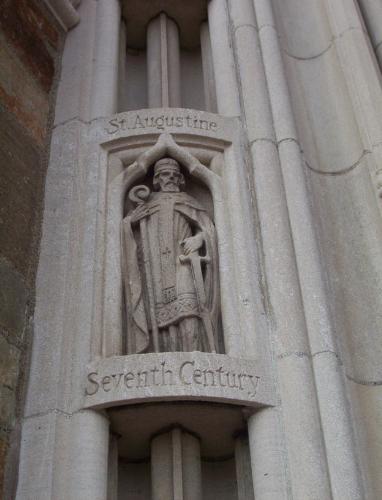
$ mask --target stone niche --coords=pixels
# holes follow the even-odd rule
[[[123,114],[109,121],[105,128],[106,134],[111,136],[113,150],[116,137],[129,134],[129,148],[117,148],[109,155],[105,205],[101,210],[105,213],[104,232],[106,239],[105,254],[100,256],[104,261],[104,271],[100,285],[103,290],[99,311],[103,313],[100,318],[101,356],[155,352],[184,351],[225,352],[224,324],[221,289],[221,264],[230,259],[225,249],[218,249],[228,230],[222,206],[222,182],[219,170],[223,167],[222,152],[225,146],[219,141],[212,141],[208,136],[216,135],[216,129],[223,126],[210,116],[182,111],[157,111]],[[176,193],[157,191],[153,188],[154,165],[162,162],[166,157],[175,165],[186,189]],[[188,346],[176,341],[183,333],[177,326],[183,322],[189,328],[199,330],[200,342]],[[182,245],[187,240],[199,239],[198,249],[190,253],[197,257],[198,262],[191,262]],[[194,131],[197,126],[198,136],[188,135],[180,140],[173,140],[182,131]],[[190,326],[196,313],[200,318],[199,325]],[[184,140],[194,142],[194,146],[185,148],[181,144]],[[177,135],[166,132],[176,129]],[[156,131],[156,139],[151,135]]]
[[[250,360],[245,346],[252,341],[251,320],[239,316],[248,310],[233,307],[242,285],[235,274],[236,264],[248,258],[248,244],[237,245],[230,236],[230,226],[234,219],[239,231],[246,232],[236,215],[246,203],[232,178],[243,165],[239,147],[241,130],[236,120],[198,111],[159,108],[118,114],[104,122],[101,135],[96,136],[103,152],[100,157],[105,169],[100,199],[99,241],[105,242],[98,249],[98,282],[93,327],[93,361],[88,365],[84,385],[84,409],[106,410],[110,420],[112,433],[109,463],[110,488],[114,488],[120,498],[170,498],[179,486],[185,498],[211,498],[218,492],[222,499],[238,498],[239,490],[251,476],[240,468],[249,464],[245,417],[247,413],[275,403],[273,387],[262,355]],[[158,191],[166,202],[178,203],[180,212],[189,222],[181,230],[191,239],[203,231],[203,243],[193,250],[194,255],[210,259],[206,265],[213,266],[217,279],[210,279],[216,301],[215,319],[209,322],[199,316],[202,308],[207,315],[208,272],[201,266],[198,283],[189,261],[189,295],[200,286],[205,295],[203,299],[196,292],[196,304],[202,342],[188,345],[175,341],[183,333],[174,327],[172,341],[166,344],[160,336],[170,334],[162,324],[157,302],[133,300],[129,293],[139,299],[148,294],[148,282],[151,278],[151,300],[159,296],[154,277],[149,274],[167,244],[180,224],[172,213],[165,213],[164,224],[172,223],[169,229],[158,228],[162,206],[154,188],[157,174],[163,172],[163,182],[173,183],[182,176],[182,192]],[[142,312],[146,315],[144,340],[133,338],[134,325],[142,326]],[[178,292],[167,293],[171,284],[165,287],[167,303],[176,303]],[[227,201],[236,198],[237,206],[229,211]],[[132,247],[135,266],[126,265],[126,259],[130,259]],[[212,342],[208,342],[208,324],[211,328]],[[140,308],[140,316],[134,320],[134,312]],[[194,315],[192,310],[184,316],[187,320]],[[171,263],[182,258],[173,254]],[[182,321],[182,317],[171,324],[175,327]],[[155,334],[160,338],[156,346],[153,340]],[[167,235],[163,242],[159,241],[163,232]],[[128,231],[123,227],[128,218]],[[172,245],[184,244],[177,240]],[[157,213],[158,220],[150,218]]]

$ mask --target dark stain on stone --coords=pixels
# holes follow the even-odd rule
[[[21,60],[29,68],[36,79],[45,91],[49,92],[52,85],[55,70],[53,52],[57,49],[59,36],[58,31],[53,28],[46,15],[37,2],[29,0],[0,0],[0,27],[9,42],[17,51]]]
[[[1,166],[0,189],[1,206],[0,211],[0,229],[1,255],[9,261],[18,272],[28,278],[30,264],[34,254],[34,227],[39,217],[40,201],[43,194],[41,156],[40,150],[36,147],[34,142],[0,105],[0,162]]]

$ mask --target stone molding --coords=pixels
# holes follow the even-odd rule
[[[49,9],[53,14],[65,31],[68,31],[78,23],[81,18],[76,10],[81,0],[43,0]]]

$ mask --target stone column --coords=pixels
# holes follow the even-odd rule
[[[148,92],[148,104],[150,108],[159,107],[181,107],[180,55],[179,36],[178,28],[174,21],[168,17],[165,13],[161,13],[158,17],[152,20],[149,24],[147,30],[147,58]]]
[[[279,500],[288,498],[287,483],[288,479],[286,466],[284,457],[285,453],[285,445],[282,434],[281,412],[279,408],[266,408],[258,411],[248,419],[248,429],[250,444],[250,453],[252,472],[252,477],[255,499],[270,499]]]
[[[379,0],[358,0],[359,5],[362,12],[367,29],[374,49],[380,66],[382,69],[382,2]]]
[[[83,0],[80,5],[79,10],[81,18],[81,22],[67,34],[65,41],[65,47],[62,58],[61,65],[60,83],[57,90],[57,96],[55,109],[54,126],[76,119],[86,121],[90,120],[91,115],[90,110],[91,92],[92,86],[94,61],[93,60],[97,18],[97,3],[92,0]]]
[[[202,487],[200,445],[199,439],[183,430],[179,428],[175,428],[170,431],[160,434],[153,438],[151,448],[152,500],[202,500]]]
[[[28,418],[24,424],[20,456],[19,477],[16,500],[28,500],[35,498],[41,500],[50,500],[54,499],[67,500],[79,499],[88,500],[107,500],[109,423],[106,417],[96,411],[82,411],[70,416],[63,413],[53,412]]]
[[[109,420],[103,415],[94,411],[82,411],[73,417],[73,423],[68,430],[71,434],[70,438],[71,444],[67,458],[66,466],[68,470],[63,472],[64,481],[57,475],[57,481],[60,485],[59,491],[52,498],[72,499],[77,498],[81,498],[81,500],[106,500],[107,496],[108,470],[109,435]],[[57,456],[56,465],[60,463]]]
[[[80,2],[77,0],[44,0],[46,4],[58,21],[65,31],[69,30],[79,22],[80,18],[79,14],[75,10],[78,6]]]
[[[233,342],[226,346],[226,353],[232,356],[244,356],[250,352],[253,359],[263,358],[266,335],[265,315],[261,298],[261,282],[256,231],[253,208],[253,201],[248,185],[249,178],[248,165],[241,154],[237,154],[233,147],[228,147],[224,155],[224,191],[228,208],[227,218],[232,229],[231,237],[233,253],[232,265],[240,295],[235,297],[230,292],[229,297],[230,306],[239,320],[234,329],[242,334],[236,336]],[[218,112],[226,116],[240,116],[241,112],[237,81],[235,71],[235,64],[230,36],[226,1],[210,1],[208,8],[209,23],[214,70],[216,77],[216,88]],[[226,310],[227,305],[224,299],[225,288],[222,280],[222,301]],[[237,131],[239,135],[241,129],[238,121]]]
[[[274,28],[273,14],[270,5],[258,0],[254,0],[260,36],[260,43],[263,56],[270,97],[281,166],[298,269],[298,274],[303,298],[309,347],[320,413],[321,423],[325,443],[326,457],[332,493],[335,498],[363,499],[363,488],[356,451],[349,406],[342,372],[336,351],[336,339],[331,317],[324,277],[307,188],[305,182],[303,162],[295,124],[277,35]],[[341,21],[338,15],[336,22]]]
[[[255,500],[251,467],[249,446],[248,441],[248,437],[245,435],[239,435],[235,441],[235,455],[236,473],[238,492],[238,500]]]
[[[223,115],[228,116],[240,116],[240,107],[237,83],[235,72],[235,67],[229,32],[226,0],[210,0],[208,7],[208,19],[210,34],[210,39],[212,50],[214,73],[216,76],[216,92],[218,112]]]
[[[118,452],[118,438],[120,437],[115,434],[111,433],[109,440],[109,446],[108,465],[107,500],[118,500],[118,459],[119,461]]]
[[[93,63],[93,43],[98,36],[97,52],[103,47],[99,39],[102,35],[96,25],[101,23],[102,9],[108,10],[114,1],[99,2],[84,0],[80,5],[81,22],[68,34],[65,45],[61,78],[58,91],[55,124],[52,134],[49,165],[47,173],[43,224],[38,271],[36,279],[36,299],[33,347],[24,415],[19,468],[18,500],[37,498],[41,500],[70,500],[80,498],[98,500],[107,500],[108,419],[96,411],[82,410],[84,394],[82,384],[90,356],[93,317],[92,300],[94,289],[94,259],[97,229],[97,191],[99,187],[99,169],[95,167],[98,149],[88,140],[86,120],[92,117],[90,112],[92,75],[100,75],[100,58]],[[118,21],[115,29],[119,31],[119,16],[115,16]]]
[[[126,25],[124,20],[121,20],[120,30],[119,51],[118,76],[118,112],[122,112],[127,109],[126,96],[126,86],[127,82],[126,75],[126,51],[127,47],[126,32]]]
[[[212,0],[209,2],[208,17],[210,29],[212,52],[215,75],[220,75],[216,80],[216,89],[218,110],[222,115],[231,116],[239,116],[241,112],[239,98],[239,91],[236,77],[227,9],[227,1]],[[258,487],[259,481],[253,469],[253,475],[255,494],[259,493],[258,499],[272,498],[267,496],[277,492],[278,496],[273,497],[279,500],[287,498],[286,479],[283,473],[287,469],[282,449],[276,448],[273,453],[267,455],[267,462],[266,473],[271,474],[273,482],[270,489],[268,481],[262,493]],[[255,429],[249,425],[252,465],[255,443],[261,441],[267,442],[269,435],[281,435],[278,421],[273,418],[272,410],[262,410],[263,419],[261,427]],[[268,135],[272,136],[272,126],[269,108],[261,119],[266,121],[266,126],[269,131]],[[268,142],[258,142],[259,146],[263,145],[271,147],[272,141]],[[263,158],[264,170],[270,161]],[[263,94],[264,103],[268,103],[268,97]],[[278,231],[279,223],[275,226],[272,222],[274,229]],[[273,248],[282,248],[278,246],[279,238]],[[274,147],[275,160],[277,157],[277,151]],[[280,208],[278,202],[274,207]],[[279,186],[275,184],[275,192]],[[280,258],[276,256],[276,263]],[[249,420],[250,425],[254,417]],[[273,213],[270,218],[275,218]],[[275,269],[275,277],[278,269]],[[281,446],[285,446],[284,441]],[[260,471],[260,467],[255,470]]]
[[[119,0],[99,0],[97,4],[97,20],[95,46],[92,93],[91,100],[91,119],[107,116],[117,112],[118,104],[118,76],[120,17],[120,4]]]
[[[212,55],[211,43],[209,31],[209,27],[207,22],[203,22],[201,25],[200,35],[201,45],[201,50],[203,71],[205,103],[206,107],[206,111],[213,112],[217,112],[216,89]]]
[[[296,266],[294,244],[291,236],[287,205],[273,127],[274,116],[271,109],[252,2],[248,0],[229,2],[231,23],[233,27],[236,64],[240,84],[243,115],[247,127],[253,162],[258,206],[262,231],[268,289],[274,318],[273,323],[277,340],[277,350],[280,357],[277,365],[284,423],[287,428],[287,446],[293,493],[297,499],[311,496],[330,497],[330,487],[313,370],[304,312],[304,304],[300,292],[299,271]],[[265,440],[282,433],[277,431],[279,423],[270,412],[264,412],[265,425],[251,427],[250,443],[252,449],[256,439]],[[277,478],[285,478],[280,470],[283,459],[279,454],[269,456],[273,463],[267,463]],[[272,484],[261,492],[260,498],[270,498]],[[287,498],[286,484],[279,488],[279,498]],[[306,352],[304,357],[294,358],[293,353]],[[254,429],[269,435],[252,435]],[[229,70],[229,59],[220,61]],[[299,182],[299,189],[305,190],[304,183]],[[302,409],[296,411],[296,400]],[[212,45],[214,48],[213,35],[211,28]],[[217,50],[213,56],[220,56]],[[320,291],[320,283],[315,283]],[[217,91],[219,103],[219,87]]]

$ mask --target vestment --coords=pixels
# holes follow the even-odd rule
[[[150,333],[152,329],[152,321],[149,304],[148,287],[151,287],[155,303],[155,320],[159,330],[160,351],[180,351],[207,350],[204,328],[199,316],[199,303],[191,268],[189,263],[181,263],[179,257],[182,253],[182,240],[202,232],[204,243],[199,253],[203,255],[208,254],[211,263],[205,265],[203,270],[204,288],[206,296],[206,305],[210,314],[215,336],[217,335],[218,298],[217,265],[217,247],[215,227],[206,211],[194,198],[183,192],[163,192],[151,193],[149,200],[142,205],[145,215],[137,218],[131,212],[122,222],[122,234],[124,278],[128,323],[128,350],[136,353],[152,351],[152,339]],[[146,238],[149,255],[145,256],[141,237]],[[145,218],[145,236],[142,235],[142,222]],[[149,265],[145,264],[144,259],[149,259]]]

